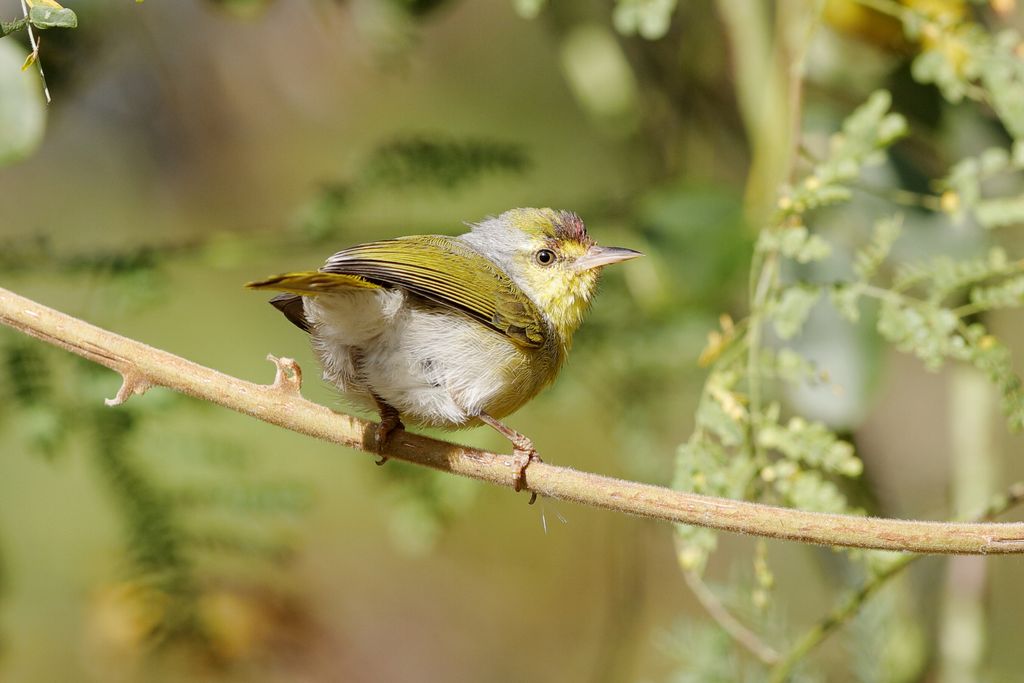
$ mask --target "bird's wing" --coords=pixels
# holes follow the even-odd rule
[[[279,291],[297,295],[314,295],[329,292],[336,292],[344,290],[373,289],[380,289],[381,285],[370,282],[363,278],[353,275],[346,275],[330,273],[319,271],[299,271],[272,276],[263,280],[246,283],[246,287],[251,289]]]
[[[399,287],[427,300],[463,313],[505,335],[520,346],[535,348],[545,344],[546,324],[538,308],[502,269],[469,247],[450,237],[429,235],[408,237],[362,244],[341,251],[332,256],[321,270],[323,276],[341,276],[358,279],[359,286]]]

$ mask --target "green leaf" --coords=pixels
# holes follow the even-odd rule
[[[969,94],[973,82],[982,74],[985,61],[991,50],[991,38],[985,29],[975,23],[966,23],[950,28],[943,28],[937,39],[932,41],[929,45],[914,61],[911,69],[912,77],[920,83],[934,83],[949,102],[957,103]]]
[[[1009,308],[1024,305],[1024,275],[1011,278],[997,285],[985,287],[976,287],[971,290],[970,295],[971,302],[986,310],[990,310],[998,308]]]
[[[814,176],[824,185],[855,179],[862,166],[876,164],[882,160],[874,153],[906,134],[908,129],[905,118],[898,114],[888,112],[891,102],[891,95],[886,91],[880,90],[875,92],[847,118],[842,127],[842,131],[832,137],[829,158],[815,168]]]
[[[24,48],[12,41],[1,41],[0,46],[0,166],[7,165],[28,157],[41,142],[45,125],[45,110],[38,75],[33,72],[22,72],[21,66],[26,54]]]
[[[831,247],[824,239],[817,235],[811,235],[805,225],[795,225],[786,227],[776,231],[768,230],[762,231],[758,243],[758,249],[762,251],[773,251],[777,250],[784,256],[800,263],[806,263],[823,260],[831,255]]]
[[[21,18],[8,22],[0,21],[0,36],[6,36],[10,34],[24,29],[28,24],[28,18]]]
[[[1020,36],[1014,31],[1004,31],[995,38],[991,56],[983,61],[981,67],[981,81],[990,96],[993,108],[1012,136],[1017,139],[1024,138],[1024,61],[1015,53],[1020,43]]]
[[[811,310],[820,297],[822,292],[819,287],[799,285],[784,290],[779,298],[770,308],[770,315],[775,331],[781,339],[789,339],[797,335],[802,328]]]
[[[788,348],[772,349],[766,348],[761,350],[760,363],[762,373],[790,383],[817,382],[822,380],[823,374],[816,364],[795,350]]]
[[[814,471],[797,470],[791,475],[773,480],[773,487],[786,501],[789,505],[804,510],[835,513],[856,513],[861,511],[851,510],[845,497],[834,483],[823,477],[821,473]]]
[[[745,426],[744,422],[729,414],[717,398],[706,396],[700,403],[697,411],[696,418],[698,426],[712,433],[726,446],[737,446],[743,442]]]
[[[988,379],[997,387],[1001,394],[1003,411],[1007,416],[1008,428],[1013,431],[1021,431],[1024,427],[1024,391],[1020,377],[1015,373],[1011,354],[1008,348],[994,337],[988,334],[982,325],[974,324],[968,330],[968,340],[970,345],[967,354],[969,362],[976,368],[987,375]]]
[[[854,261],[854,270],[860,280],[866,283],[877,272],[881,265],[888,256],[894,243],[901,232],[902,220],[901,216],[891,216],[876,221],[870,243],[856,253]]]
[[[1020,197],[980,200],[975,207],[975,215],[979,223],[984,227],[989,229],[1009,226],[1024,223],[1024,195]]]
[[[966,286],[1004,273],[1008,266],[1008,259],[1004,250],[994,246],[987,255],[958,261],[946,256],[935,257],[927,266],[933,285],[930,290],[930,299],[934,302],[940,301]]]
[[[798,416],[794,416],[783,426],[770,418],[760,425],[757,432],[759,445],[764,448],[777,451],[787,459],[798,462],[813,468],[850,477],[856,477],[861,474],[863,467],[851,444],[841,440],[821,422],[809,422]]]
[[[965,209],[973,209],[976,219],[984,228],[997,228],[1024,222],[1024,196],[982,199],[982,183],[987,179],[1006,174],[1024,167],[1024,145],[1019,141],[1014,143],[1011,150],[1000,147],[989,148],[976,157],[968,157],[953,165],[948,174],[938,185],[954,193],[955,207],[949,211],[961,217]]]
[[[852,323],[857,323],[860,318],[859,301],[862,291],[860,282],[853,284],[841,284],[832,288],[830,292],[830,299],[834,307],[841,316]]]
[[[77,28],[78,22],[75,12],[69,9],[61,7],[58,8],[45,5],[33,5],[30,10],[29,15],[29,20],[35,27],[40,29],[57,28]]]
[[[968,354],[967,342],[956,332],[959,319],[951,310],[927,304],[907,305],[886,299],[881,304],[877,328],[880,334],[902,351],[915,353],[930,371],[939,369],[946,358],[966,358]]]

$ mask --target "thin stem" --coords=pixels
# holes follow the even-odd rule
[[[858,183],[852,183],[853,187],[863,192],[901,205],[922,208],[935,212],[943,212],[940,196],[915,192],[900,188],[877,188]]]
[[[766,643],[753,631],[740,622],[723,604],[697,573],[689,570],[683,572],[685,581],[705,610],[730,637],[763,663],[767,665],[773,665],[779,661],[779,654],[776,650]]]
[[[962,318],[991,310],[999,306],[1002,302],[991,303],[983,302],[970,302],[952,309],[953,313],[959,317]],[[990,273],[985,279],[986,280],[999,277],[1008,277],[1020,274],[1024,269],[1024,260],[1017,260],[1010,264],[1005,268],[997,272]],[[977,285],[984,280],[976,280],[969,284]]]
[[[904,294],[898,288],[888,289],[866,284],[859,284],[860,292],[864,295],[876,299],[889,301],[900,305],[919,306],[940,306],[941,302],[926,301],[922,299]],[[968,316],[988,311],[1000,305],[982,302],[970,302],[953,308],[949,310],[961,320],[960,327],[962,332],[967,332],[962,320]],[[985,278],[1005,277],[1021,272],[1024,261],[1017,261],[1007,268],[999,272],[990,274]],[[977,284],[980,280],[976,280],[972,283],[964,283],[953,291],[959,291],[970,284]]]
[[[51,103],[51,98],[41,60],[39,53],[40,43],[29,20],[29,9],[26,0],[21,0],[21,4],[26,22],[26,27],[40,77],[45,97],[47,104]]]
[[[903,294],[895,290],[886,289],[872,285],[861,285],[860,292],[866,296],[903,305],[907,304],[914,305],[923,305],[927,302]]]
[[[978,524],[884,519],[804,511],[676,491],[662,487],[605,477],[534,461],[525,471],[525,488],[539,495],[670,522],[696,525],[732,532],[832,546],[869,548],[938,554],[1024,554],[1024,523]],[[377,455],[376,423],[332,411],[300,396],[300,376],[295,361],[276,359],[279,374],[272,385],[255,384],[216,371],[92,325],[0,288],[0,322],[121,373],[125,383],[109,405],[116,405],[156,385],[226,407],[287,429]],[[402,431],[390,438],[384,455],[510,488],[515,487],[523,472],[513,456],[482,451]]]
[[[770,293],[773,289],[778,267],[778,254],[773,251],[761,259],[755,255],[754,268],[760,263],[761,269],[752,293],[749,329],[746,336],[747,354],[747,366],[746,373],[749,397],[749,410],[748,435],[750,448],[758,464],[763,464],[764,458],[755,427],[756,420],[761,413],[761,382],[760,357],[764,320],[764,310]]]
[[[837,606],[805,633],[770,672],[769,683],[783,683],[789,679],[796,664],[830,635],[856,615],[864,603],[888,581],[922,556],[905,555],[895,559],[882,570],[874,574],[861,586],[842,599]],[[1024,502],[1024,480],[1010,486],[1005,493],[993,498],[985,509],[975,518],[979,521],[989,520],[1011,509]]]
[[[952,312],[959,318],[963,318],[987,311],[991,308],[991,305],[973,302],[972,303],[964,304],[953,309]]]

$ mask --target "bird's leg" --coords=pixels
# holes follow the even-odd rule
[[[388,458],[383,452],[395,430],[404,429],[404,425],[401,420],[399,411],[374,393],[373,398],[378,408],[380,415],[380,422],[377,427],[375,437],[377,450],[381,455],[380,459],[375,462],[379,466],[387,462]]]
[[[513,454],[523,460],[516,473],[513,489],[517,492],[522,490],[526,482],[526,470],[532,461],[542,462],[540,457],[531,439],[519,432],[509,427],[500,421],[483,412],[478,415],[480,420],[500,433],[513,444]],[[535,502],[537,494],[533,493],[531,497],[530,504]]]

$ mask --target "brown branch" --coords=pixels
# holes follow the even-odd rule
[[[833,546],[856,547],[940,554],[993,554],[1024,553],[1024,523],[975,523],[896,520],[810,512],[686,493],[661,487],[605,477],[544,463],[532,463],[526,473],[526,489],[539,495],[670,522],[698,525],[726,531]],[[148,386],[159,386],[214,403],[308,436],[375,453],[375,423],[332,411],[301,397],[298,388],[300,378],[294,361],[278,360],[278,377],[273,385],[260,385],[235,378],[92,325],[0,288],[0,322],[119,372],[126,381],[118,397],[124,399]],[[516,482],[518,471],[513,457],[469,448],[401,431],[389,440],[386,456],[512,488]]]

